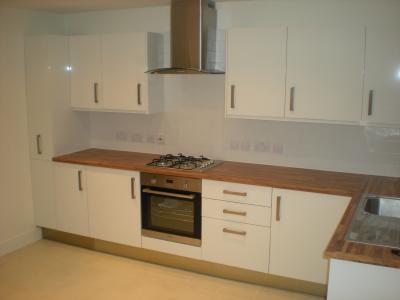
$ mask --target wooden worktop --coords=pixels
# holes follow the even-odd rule
[[[325,255],[330,258],[335,258],[400,268],[400,258],[392,254],[390,249],[384,247],[364,245],[345,241],[345,235],[362,194],[367,192],[389,196],[400,196],[400,178],[383,177],[324,171],[243,163],[225,161],[215,167],[203,172],[158,168],[145,165],[160,155],[121,151],[97,149],[89,149],[82,151],[57,157],[52,160],[59,162],[117,169],[129,170],[195,178],[208,179],[288,189],[347,196],[353,197],[326,250]]]

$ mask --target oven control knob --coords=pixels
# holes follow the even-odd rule
[[[185,181],[184,186],[185,189],[188,189],[188,185],[187,181]]]
[[[156,184],[157,182],[158,181],[154,178],[153,178],[150,180],[151,184]]]

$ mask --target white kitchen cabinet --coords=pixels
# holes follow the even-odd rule
[[[53,229],[57,229],[56,209],[56,205],[54,199],[54,192],[53,169],[53,163],[50,161],[31,159],[32,196],[33,198],[34,208],[35,222],[37,226]]]
[[[85,236],[89,236],[89,229],[88,208],[87,193],[86,174],[85,170],[82,166],[60,163],[54,163],[54,179],[56,204],[57,226],[58,230],[74,234]]]
[[[363,121],[372,124],[400,125],[400,37],[398,27],[386,27],[371,26],[367,28],[366,43],[366,59],[365,74],[364,97]]]
[[[360,122],[362,111],[362,95],[364,60],[364,40],[365,32],[363,27],[347,26],[291,26],[288,30],[286,100],[285,116],[288,119],[299,120],[356,123]]]
[[[269,228],[241,223],[221,220],[204,217],[202,219],[202,251],[203,259],[209,261],[261,272],[268,272],[268,267],[269,245],[270,233]]]
[[[25,41],[25,72],[27,107],[28,127],[31,159],[51,160],[53,156],[82,149],[88,147],[88,121],[84,115],[71,111],[70,107],[69,96],[68,53],[68,38],[64,36],[48,35],[27,37]]]
[[[237,28],[229,30],[227,34],[226,71],[226,93],[225,91],[226,115],[229,117],[252,118],[261,119],[279,119],[284,118],[286,57],[287,27],[275,27],[273,28]]]
[[[91,235],[94,238],[137,247],[141,247],[141,222],[140,199],[141,195],[140,190],[140,173],[107,169],[93,168],[88,168],[86,174],[87,189],[89,213],[89,224]]]
[[[129,34],[112,34],[96,35],[74,36],[70,37],[71,90],[71,104],[74,109],[87,110],[143,113],[147,114],[161,112],[163,108],[162,98],[163,94],[163,77],[156,75],[151,75],[144,73],[149,70],[163,65],[162,35],[154,33],[131,33]]]
[[[350,198],[348,197],[279,189],[273,189],[271,232],[270,267],[269,270],[271,274],[308,281],[324,284],[327,284],[328,268],[328,260],[323,257],[324,250],[328,244],[348,205]]]
[[[95,108],[100,108],[103,106],[102,87],[102,66],[101,43],[101,35],[86,35],[84,36],[71,36],[69,39],[70,63],[71,71],[71,104],[73,108],[84,108],[88,109]]]

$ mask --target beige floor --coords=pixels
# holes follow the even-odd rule
[[[104,299],[164,299],[168,300],[177,299],[216,299],[220,300],[229,299],[237,299],[256,300],[260,299],[277,300],[287,300],[291,299],[302,300],[316,300],[321,298],[227,280],[212,277],[151,264],[83,249],[49,241],[43,240],[0,258],[0,300],[7,300],[21,299],[28,300],[66,299],[70,300],[93,299],[99,300]]]

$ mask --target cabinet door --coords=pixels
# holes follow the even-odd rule
[[[117,243],[140,247],[141,243],[140,191],[140,177],[138,172],[126,172],[113,170],[95,169],[88,169],[87,174],[88,200],[89,210],[90,230],[92,237]]]
[[[35,224],[39,226],[52,229],[56,229],[57,225],[56,216],[56,207],[54,191],[53,172],[53,164],[51,161],[35,160],[31,160],[32,193],[33,197],[35,220]]]
[[[273,189],[271,233],[270,273],[281,276],[325,284],[327,283],[328,267],[328,260],[323,257],[324,251],[330,240],[349,202],[348,197],[321,194],[278,189]],[[279,212],[279,218],[276,217]]]
[[[52,133],[52,104],[49,100],[48,94],[49,90],[48,88],[52,66],[49,60],[49,50],[48,46],[49,40],[47,36],[42,37],[26,37],[25,46],[26,89],[27,105],[28,125],[29,139],[31,158],[36,159],[50,160],[54,153]]]
[[[268,262],[269,250],[270,228],[266,227],[251,225],[202,217],[202,249],[203,259],[214,262],[262,272],[268,272]]]
[[[112,110],[144,111],[147,106],[147,75],[145,74],[147,65],[147,34],[143,33],[138,33],[134,34],[110,34],[102,36],[103,80],[103,90],[104,108]]]
[[[54,165],[54,170],[55,192],[58,229],[65,232],[76,234],[84,236],[89,236],[88,206],[87,203],[87,189],[85,172],[82,167],[77,165],[61,164],[58,163]]]
[[[363,120],[369,123],[386,124],[400,124],[400,37],[398,27],[367,27],[366,54],[366,69],[365,80]]]
[[[74,36],[70,37],[70,54],[71,76],[71,101],[72,107],[79,108],[94,109],[102,107],[102,76],[101,71],[102,67],[101,48],[101,35],[88,35],[86,36]]]
[[[287,77],[286,103],[285,116],[289,118],[346,122],[357,122],[361,121],[363,72],[364,64],[364,28],[347,26],[343,27],[302,27],[289,27],[288,34]]]
[[[227,37],[227,45],[226,100],[226,112],[227,116],[231,116],[257,118],[283,118],[284,114],[285,73],[286,69],[286,49],[287,31],[286,27],[279,27],[275,28],[245,29],[233,29],[228,32]]]

